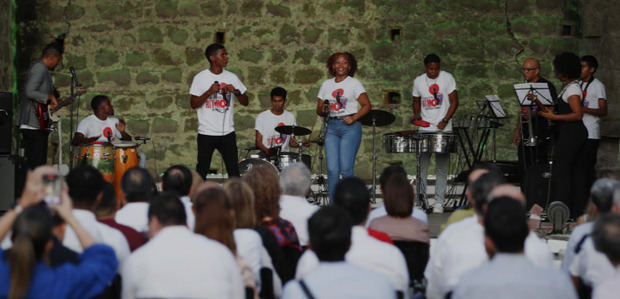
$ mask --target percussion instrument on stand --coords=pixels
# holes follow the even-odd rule
[[[371,202],[376,204],[376,145],[375,141],[376,129],[377,126],[386,126],[391,124],[395,121],[395,116],[391,113],[386,111],[380,110],[372,110],[360,119],[361,125],[372,126],[372,187],[371,194],[372,192]]]
[[[128,141],[119,141],[113,143],[114,151],[114,176],[115,174],[114,185],[117,196],[117,208],[120,208],[120,203],[124,201],[124,197],[123,193],[121,189],[121,182],[122,178],[126,171],[132,168],[139,166],[139,160],[137,148],[138,148],[138,144],[134,142]]]
[[[82,165],[85,164],[93,167],[100,171],[103,176],[104,180],[112,184],[115,182],[114,159],[114,149],[112,145],[108,143],[94,143],[92,144],[84,144],[79,147],[80,150],[78,156],[77,154],[78,165]]]

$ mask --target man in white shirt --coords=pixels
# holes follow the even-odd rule
[[[284,109],[287,102],[287,91],[281,87],[275,87],[271,92],[271,108],[258,114],[255,123],[255,144],[265,155],[270,156],[275,155],[274,148],[279,148],[283,152],[289,151],[289,147],[298,147],[297,142],[288,135],[277,132],[274,128],[281,126],[287,126],[296,125],[296,120],[294,114]]]
[[[509,299],[513,298],[544,299],[577,299],[577,296],[566,274],[553,269],[542,268],[538,267],[524,255],[524,242],[529,234],[524,203],[509,197],[494,198],[489,204],[484,221],[484,246],[490,261],[473,270],[466,273],[458,283],[452,295],[454,299],[477,298],[500,298]]]
[[[586,55],[581,58],[581,80],[580,84],[583,94],[583,116],[582,120],[588,132],[588,136],[580,160],[583,165],[586,178],[586,184],[582,195],[585,199],[588,195],[587,193],[596,179],[596,173],[595,168],[597,161],[597,153],[600,137],[600,118],[607,115],[607,102],[605,86],[601,81],[593,77],[598,68],[598,61],[593,55]]]
[[[186,226],[186,218],[184,206],[174,194],[163,193],[151,199],[148,211],[150,241],[135,251],[121,268],[122,284],[122,298],[232,298],[239,299],[244,298],[244,290],[241,275],[233,254],[224,245],[200,235],[192,233]]]
[[[238,153],[233,119],[234,113],[234,105],[237,99],[242,106],[248,106],[248,97],[245,93],[246,87],[235,74],[224,69],[228,62],[228,53],[223,45],[216,43],[208,46],[205,50],[205,55],[210,64],[210,68],[202,71],[194,77],[189,91],[191,107],[197,111],[198,123],[198,135],[197,139],[198,153],[197,158],[198,162],[196,168],[201,177],[205,178],[210,167],[213,152],[216,148],[223,157],[228,177],[239,176],[238,159]]]
[[[345,260],[345,255],[352,244],[351,227],[352,221],[345,211],[337,207],[329,206],[319,209],[309,220],[310,242],[313,251],[316,253],[317,265],[302,278],[288,282],[283,291],[282,299],[299,298],[394,298],[396,294],[386,277],[375,272]]]
[[[148,219],[147,215],[148,207],[148,202],[155,192],[155,185],[152,177],[146,169],[136,167],[126,171],[121,180],[121,188],[127,202],[122,208],[118,210],[115,216],[115,222],[128,226],[141,233],[146,233],[148,230]]]
[[[596,249],[605,254],[615,269],[613,275],[607,278],[594,289],[592,297],[594,299],[606,299],[617,298],[620,291],[620,216],[616,214],[608,214],[598,219],[593,230],[592,236]]]
[[[302,163],[298,162],[290,165],[281,171],[280,178],[280,184],[283,193],[280,197],[280,211],[279,216],[291,222],[295,228],[301,246],[306,246],[308,242],[308,238],[307,222],[311,215],[318,210],[318,206],[311,204],[307,201],[306,196],[310,189],[311,181],[311,175],[310,170]]]
[[[125,122],[121,117],[121,119],[113,117],[114,113],[114,109],[108,97],[104,95],[96,95],[91,101],[91,107],[93,110],[93,114],[85,118],[79,123],[72,142],[73,145],[87,144],[95,142],[106,142],[111,143],[119,139],[122,140],[131,140],[131,136],[125,131]]]
[[[195,216],[192,210],[192,202],[189,195],[191,191],[192,183],[192,173],[185,165],[173,165],[167,169],[162,177],[162,190],[165,192],[171,192],[178,195],[185,208],[188,228],[192,231],[194,231],[195,220]]]
[[[363,181],[356,177],[348,177],[339,182],[334,193],[334,205],[346,211],[354,223],[351,232],[351,246],[345,256],[347,262],[381,274],[389,280],[393,288],[406,294],[409,286],[409,275],[405,258],[398,248],[385,242],[380,241],[369,235],[364,225],[368,214],[370,203],[370,196]],[[311,250],[306,250],[297,263],[296,278],[302,278],[319,264],[319,260],[314,252],[311,241]]]
[[[440,70],[440,58],[435,54],[428,54],[424,60],[424,65],[425,73],[415,78],[412,91],[413,101],[413,112],[412,121],[422,120],[431,124],[427,127],[419,127],[418,133],[452,133],[452,127],[451,119],[455,112],[459,103],[455,80],[451,74]],[[447,184],[447,179],[449,164],[449,153],[435,153],[436,159],[436,169],[435,202],[433,206],[433,212],[438,213],[443,213],[444,198]],[[427,172],[430,161],[431,152],[421,154],[420,166],[421,170],[422,186],[422,192],[426,193],[426,186]]]
[[[104,182],[103,177],[99,171],[90,166],[83,165],[71,170],[67,176],[66,181],[69,188],[69,194],[73,201],[73,214],[83,227],[93,238],[97,242],[111,246],[114,250],[118,260],[121,265],[130,254],[130,249],[127,240],[121,232],[105,224],[98,222],[93,211],[96,207],[101,199]],[[62,244],[75,252],[81,253],[83,249],[74,231],[67,226]]]

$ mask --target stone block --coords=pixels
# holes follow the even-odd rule
[[[130,52],[132,53],[127,53],[125,56],[125,64],[129,66],[139,66],[149,59],[149,57],[146,53],[136,52]]]
[[[139,29],[139,41],[142,42],[162,43],[163,41],[163,35],[161,31],[158,27],[154,26],[150,26],[148,27],[144,27]]]
[[[256,119],[255,120],[255,115],[245,115],[241,117],[235,117],[235,129],[239,131],[248,130],[248,129],[252,129],[254,128]]]
[[[260,108],[261,111],[267,109],[272,106],[271,105],[270,94],[270,90],[264,89],[260,89],[257,95]]]
[[[562,0],[536,0],[536,6],[541,9],[545,9],[550,10],[556,9],[559,7],[563,7],[564,3],[564,1]]]
[[[311,1],[307,1],[306,3],[305,1],[302,7],[302,11],[306,17],[310,18],[311,17],[315,17],[316,15],[316,10],[315,3]]]
[[[251,27],[253,26],[246,25],[248,26],[243,26],[239,28],[234,31],[234,35],[238,38],[243,36],[244,35],[251,33],[253,28]],[[255,34],[259,37],[268,32],[265,30],[261,30],[260,34]]]
[[[126,113],[126,112],[130,111],[134,103],[131,98],[121,97],[119,98],[112,99],[112,104],[115,110],[115,112],[119,112],[121,111]]]
[[[198,126],[198,121],[196,116],[194,114],[194,117],[189,117],[185,119],[184,126],[184,132],[188,133],[191,132],[197,132]]]
[[[116,28],[120,28],[125,30],[129,30],[133,28],[133,24],[131,19],[119,19],[114,21],[114,25]]]
[[[79,19],[85,14],[85,10],[84,7],[75,4],[71,4],[65,8],[65,13],[67,20],[69,20],[74,21]]]
[[[155,117],[152,122],[152,132],[153,134],[164,133],[177,133],[178,121],[170,118],[160,117]]]
[[[363,15],[365,11],[365,0],[346,0],[344,4],[347,7],[352,10],[361,15]]]
[[[107,32],[111,30],[110,26],[109,26],[105,24],[95,24],[86,27],[86,31],[99,33],[100,32]]]
[[[319,90],[319,86],[315,86],[308,89],[308,90],[305,94],[305,96],[308,101],[308,103],[316,104],[317,97]]]
[[[159,77],[147,71],[141,71],[136,77],[136,82],[138,85],[149,84],[155,84],[159,83]]]
[[[287,94],[287,95],[289,106],[294,105],[298,105],[303,102],[302,100],[301,91],[299,90],[289,90]]]
[[[108,82],[113,82],[120,86],[129,86],[131,78],[129,70],[125,69],[116,69],[118,70],[106,71],[101,71],[97,72],[97,80],[99,83]]]
[[[329,57],[332,53],[332,50],[328,49],[322,49],[315,57],[316,61],[317,61],[323,64],[326,63]]]
[[[252,85],[263,85],[264,83],[264,79],[266,76],[265,72],[266,72],[264,68],[251,66],[252,67],[248,67],[248,83]]]
[[[316,110],[314,109],[305,109],[301,110],[297,110],[296,113],[296,120],[298,125],[306,127],[311,128],[317,120],[318,115],[317,117]]]
[[[178,2],[173,0],[161,0],[156,2],[155,6],[155,10],[158,17],[167,18],[171,18],[175,17],[178,13],[177,10]]]
[[[526,35],[534,31],[537,27],[537,22],[530,16],[526,17],[519,17],[511,20],[511,26],[514,33],[521,35]]]
[[[189,34],[186,30],[177,28],[169,28],[168,35],[172,42],[178,45],[185,45]]]
[[[94,77],[93,73],[87,70],[77,70],[77,75],[80,83],[84,86],[92,86],[95,84]]]
[[[107,49],[102,49],[100,50],[99,50],[95,57],[95,63],[100,66],[109,66],[115,64],[119,59],[119,55],[115,51]]]
[[[328,33],[328,38],[329,44],[333,44],[332,43],[337,41],[341,43],[341,45],[346,46],[349,42],[350,31],[348,30],[342,29],[344,30],[329,30]]]
[[[182,80],[182,72],[180,68],[174,68],[166,71],[161,75],[162,79],[162,80],[174,83],[180,83]]]
[[[187,112],[193,112],[195,111],[191,108],[190,101],[190,95],[183,93],[184,94],[179,94],[175,96],[175,102],[177,109],[183,110],[185,112],[181,112],[188,116],[188,114],[185,114]],[[194,114],[195,113],[191,113],[189,114]]]
[[[204,2],[200,4],[200,6],[202,10],[203,15],[211,17],[216,16],[222,15],[223,11],[221,7],[221,3],[218,1],[204,1]]]
[[[281,63],[281,62],[285,61],[288,57],[287,53],[285,51],[277,49],[271,49],[270,53],[271,55],[271,62],[273,62],[275,64]]]
[[[267,6],[267,12],[275,16],[282,17],[290,18],[291,16],[291,9],[288,7],[281,4],[274,4],[268,3]]]
[[[195,65],[203,61],[203,59],[207,59],[204,56],[204,50],[199,48],[191,47],[187,47],[185,50],[186,59],[186,63],[191,66],[191,65]]]
[[[513,84],[502,84],[498,86],[497,93],[498,94],[500,98],[505,99],[513,98],[517,95],[515,93]]]
[[[385,61],[391,58],[391,57],[394,53],[394,48],[391,42],[385,40],[374,43],[371,47],[371,52],[374,59],[380,61]]]
[[[263,58],[263,54],[262,50],[254,48],[244,48],[246,49],[242,49],[239,53],[239,59],[250,62],[257,63]]]
[[[126,120],[127,124],[127,130],[134,136],[149,135],[149,131],[150,127],[149,124],[149,120],[143,119],[128,119]]]
[[[172,57],[171,53],[167,50],[160,48],[155,48],[152,53],[153,61],[158,65],[178,65],[179,62],[178,59]]]
[[[544,38],[534,38],[530,40],[528,44],[529,48],[538,56],[541,56],[546,53],[549,48],[549,40]]]
[[[306,65],[309,64],[312,59],[313,55],[313,52],[311,48],[305,47],[300,49],[295,52],[294,61],[295,62],[301,61],[301,63]]]
[[[317,81],[323,77],[323,72],[320,70],[314,67],[307,67],[307,68],[296,71],[294,75],[294,81],[295,83],[304,84],[310,84],[317,83]]]
[[[261,12],[263,7],[264,1],[258,0],[245,0],[241,5],[240,9],[240,13],[245,16],[255,16],[253,17],[261,16]]]
[[[118,3],[111,1],[97,1],[96,7],[101,19],[103,20],[114,19],[118,18],[120,16],[124,15],[124,10],[123,6],[118,4]]]
[[[70,85],[71,81],[71,76],[68,74],[63,73],[59,73],[59,74],[54,75],[54,85],[57,87],[67,87]]]
[[[170,106],[173,102],[173,98],[170,96],[161,96],[154,99],[151,99],[147,104],[149,108],[153,108],[157,110],[162,110]]]
[[[78,70],[86,68],[87,65],[86,61],[86,57],[74,55],[72,54],[65,54],[64,57],[64,61],[65,65],[69,65],[74,67],[74,68]]]
[[[284,85],[289,82],[289,76],[290,76],[287,72],[286,68],[282,67],[280,67],[273,70],[270,77],[272,82],[276,85]]]
[[[186,16],[200,16],[201,12],[201,8],[200,7],[195,1],[187,0],[183,0],[179,2],[178,7],[178,11],[179,15]]]
[[[285,45],[288,44],[292,42],[298,42],[299,40],[299,34],[296,29],[296,27],[290,24],[286,23],[281,26],[279,30],[279,42]]]
[[[307,28],[305,28],[302,32],[302,40],[307,43],[314,44],[320,37],[323,31],[323,30],[317,28],[311,27]]]

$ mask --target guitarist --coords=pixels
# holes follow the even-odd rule
[[[22,135],[24,148],[28,167],[33,169],[46,163],[47,157],[48,137],[49,131],[40,117],[47,116],[45,112],[40,114],[41,110],[54,109],[58,104],[58,93],[54,87],[50,71],[58,65],[62,58],[62,51],[54,44],[49,44],[43,49],[41,58],[33,63],[28,70],[26,80],[24,91],[24,95],[20,103],[20,112],[18,121],[18,125]]]
[[[73,145],[89,144],[94,143],[110,143],[118,139],[130,141],[132,138],[125,130],[125,121],[121,118],[112,117],[114,114],[114,109],[108,97],[104,95],[96,95],[91,101],[91,107],[93,110],[93,114],[81,120],[78,126],[72,142]]]

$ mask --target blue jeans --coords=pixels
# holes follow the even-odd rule
[[[329,120],[326,133],[325,144],[327,171],[328,190],[330,202],[333,202],[333,198],[335,187],[339,180],[340,174],[344,178],[353,176],[355,158],[361,142],[362,134],[361,122],[356,122],[350,125],[345,124],[342,120]]]

